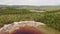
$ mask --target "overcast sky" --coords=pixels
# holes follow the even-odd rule
[[[6,5],[4,4],[9,5],[38,5],[36,6],[45,5],[56,5],[60,4],[60,0],[0,0],[0,4]]]

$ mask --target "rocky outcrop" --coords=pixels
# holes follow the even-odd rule
[[[30,21],[22,21],[18,22],[15,22],[11,24],[7,24],[5,25],[1,28],[0,29],[0,34],[8,34],[15,30],[20,29],[22,27],[28,26],[32,27],[36,27],[35,28],[39,26],[43,26],[47,24],[45,24],[40,22]]]

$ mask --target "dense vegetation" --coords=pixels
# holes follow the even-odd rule
[[[41,13],[30,12],[30,10],[26,9],[21,9],[9,8],[0,8],[0,27],[1,27],[5,24],[13,23],[14,21],[27,20],[33,20],[37,21],[42,22],[48,25],[48,26],[60,31],[60,10],[56,10],[48,11]]]

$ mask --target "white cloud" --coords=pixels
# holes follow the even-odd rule
[[[11,5],[55,5],[60,4],[60,0],[0,0],[0,4],[4,4]]]

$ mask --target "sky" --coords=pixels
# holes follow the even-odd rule
[[[38,6],[43,5],[59,5],[60,4],[60,0],[0,0],[0,4],[5,5],[34,5]]]

